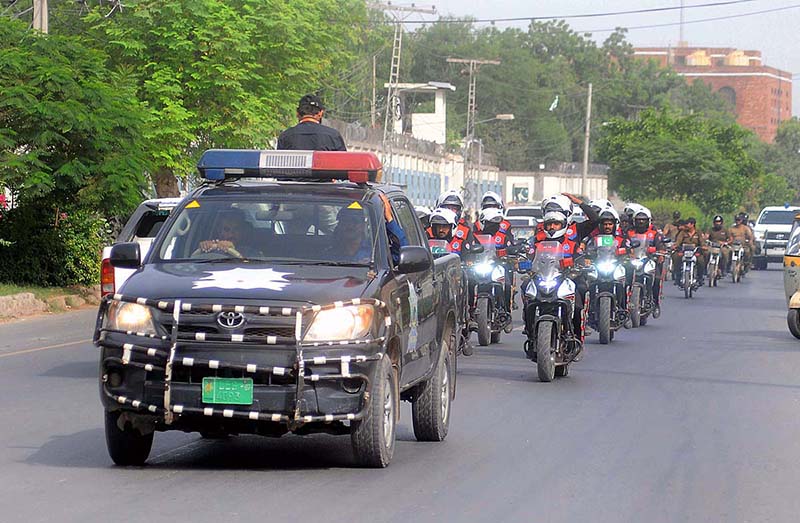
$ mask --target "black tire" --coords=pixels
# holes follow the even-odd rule
[[[612,301],[610,297],[606,296],[601,296],[599,299],[598,312],[598,327],[600,342],[602,344],[608,344],[612,338],[612,333],[610,325],[611,317],[611,307]]]
[[[154,432],[144,435],[128,424],[121,430],[118,423],[122,411],[105,411],[105,431],[108,453],[115,464],[122,466],[140,466],[144,464],[149,456],[151,450]]]
[[[692,285],[690,281],[691,279],[691,272],[689,269],[685,269],[683,276],[683,283],[685,298],[687,299],[691,298],[692,294]]]
[[[800,339],[800,310],[796,309],[789,309],[787,316],[787,323],[790,331],[796,338]]]
[[[492,344],[500,343],[502,331],[497,330],[499,331],[494,332],[496,331],[491,332],[490,340]]]
[[[398,402],[396,395],[396,376],[388,356],[384,356],[379,362],[371,392],[370,401],[365,416],[362,420],[353,422],[351,426],[351,442],[356,461],[360,466],[375,468],[384,468],[389,464],[392,458],[395,446],[396,425]]]
[[[647,325],[648,317],[646,316],[640,316],[640,326],[644,326]]]
[[[632,289],[630,299],[630,303],[633,308],[630,311],[630,316],[633,328],[637,328],[640,326],[641,314],[640,316],[641,306],[641,288],[635,285]]]
[[[536,343],[537,359],[537,369],[539,380],[543,382],[551,382],[555,376],[556,366],[552,348],[553,328],[554,323],[547,321],[539,323]]]
[[[447,435],[449,427],[451,402],[453,398],[454,375],[453,371],[451,347],[452,340],[443,345],[432,377],[426,382],[418,385],[412,404],[412,417],[414,434],[418,441],[443,441]]]
[[[556,367],[555,372],[555,376],[560,378],[567,377],[569,374],[569,364],[564,364],[566,365],[561,365]]]
[[[732,282],[737,284],[740,280],[739,276],[740,272],[739,264],[737,263],[733,265],[732,272]]]
[[[478,325],[478,341],[480,346],[488,346],[491,341],[491,328],[488,317],[489,309],[489,302],[488,298],[479,298],[477,302],[476,313],[476,321]]]
[[[707,272],[709,280],[709,287],[716,287],[717,281],[717,268],[716,264],[712,263],[708,265]]]

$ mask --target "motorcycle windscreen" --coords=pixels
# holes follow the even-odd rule
[[[497,258],[496,248],[491,235],[477,234],[475,237],[483,247],[483,252],[477,255],[474,259],[476,264],[488,262],[494,262]]]
[[[446,240],[434,239],[429,239],[428,242],[430,250],[434,257],[438,257],[443,256],[452,252],[450,245]]]
[[[594,238],[595,262],[599,263],[616,259],[616,249],[613,235],[599,235]]]
[[[564,257],[563,245],[559,242],[553,241],[538,242],[535,246],[535,253],[531,268],[531,272],[543,279],[555,279],[561,271],[561,262]]]
[[[784,287],[787,304],[789,304],[793,296],[800,288],[800,213],[795,217],[783,260],[784,270]]]
[[[638,247],[632,249],[632,257],[635,259],[639,259],[647,257],[647,250],[649,246],[649,241],[646,234],[635,234],[632,239],[638,240],[640,244]]]

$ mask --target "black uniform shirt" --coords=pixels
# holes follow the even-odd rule
[[[282,132],[278,139],[277,146],[277,150],[311,150],[334,151],[346,151],[346,147],[343,139],[340,133],[334,129],[315,122],[304,121]]]

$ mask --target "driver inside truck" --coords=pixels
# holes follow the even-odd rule
[[[199,247],[192,256],[204,253],[215,253],[226,254],[237,257],[263,256],[261,252],[247,245],[245,238],[250,237],[247,233],[250,228],[245,218],[244,213],[238,210],[229,210],[221,213],[209,238],[200,242]]]

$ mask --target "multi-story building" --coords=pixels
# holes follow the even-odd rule
[[[763,64],[760,51],[744,51],[731,48],[693,47],[673,47],[643,47],[634,49],[634,55],[640,58],[654,60],[664,67],[670,66],[679,74],[686,77],[690,81],[699,79],[710,85],[713,89],[728,99],[735,108],[738,123],[752,130],[763,140],[769,142],[773,141],[780,122],[791,118],[792,98],[792,74]]]

